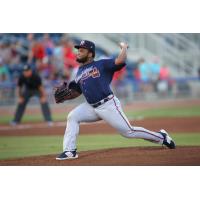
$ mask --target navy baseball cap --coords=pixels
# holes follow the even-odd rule
[[[76,45],[74,46],[76,49],[83,48],[87,49],[95,55],[95,44],[93,42],[86,40],[82,40],[79,45]]]
[[[23,71],[27,71],[32,69],[30,65],[24,65],[23,67]]]

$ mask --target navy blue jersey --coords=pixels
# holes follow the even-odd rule
[[[78,71],[75,80],[76,84],[77,83],[86,99],[88,103],[93,104],[98,102],[113,93],[110,87],[110,84],[115,71],[117,71],[121,69],[125,66],[125,63],[120,65],[115,65],[115,59],[103,59],[98,61],[94,61],[88,64],[81,66]]]

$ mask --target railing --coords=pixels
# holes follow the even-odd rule
[[[158,34],[161,38],[163,40],[170,46],[178,52],[179,52],[179,54],[177,58],[182,60],[185,67],[190,68],[190,72],[193,67],[194,71],[200,64],[200,58],[199,60],[200,52],[199,45],[192,40],[189,39],[185,37],[181,34],[175,33],[171,34],[167,33],[161,33],[163,34]],[[191,34],[187,34],[185,35],[189,35]]]
[[[152,55],[160,57],[161,62],[167,64],[172,70],[176,74],[180,74],[187,75],[190,71],[190,75],[195,75],[198,67],[200,66],[200,51],[197,45],[184,37],[180,34],[169,34],[139,33],[132,33],[128,34],[127,33],[119,34],[104,34],[105,37],[109,38],[112,42],[123,41],[127,41],[130,45],[130,53],[131,51],[134,58],[133,52],[138,52],[139,56],[143,57],[147,59]],[[171,44],[170,42],[171,39]]]

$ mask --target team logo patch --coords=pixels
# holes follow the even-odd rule
[[[96,78],[100,77],[100,73],[99,70],[95,67],[91,67],[85,70],[78,76],[77,76],[75,80],[77,84],[80,80],[81,81],[88,79],[89,77]]]
[[[95,67],[95,69],[94,67],[92,71],[91,69],[90,76],[92,76],[92,78],[95,78],[100,77],[100,73],[98,69]]]
[[[83,39],[80,44],[80,45],[84,45],[85,43],[85,41]]]

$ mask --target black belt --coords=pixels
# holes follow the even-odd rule
[[[114,97],[114,95],[109,95],[109,96],[94,104],[89,104],[94,108],[96,108],[108,101]]]

